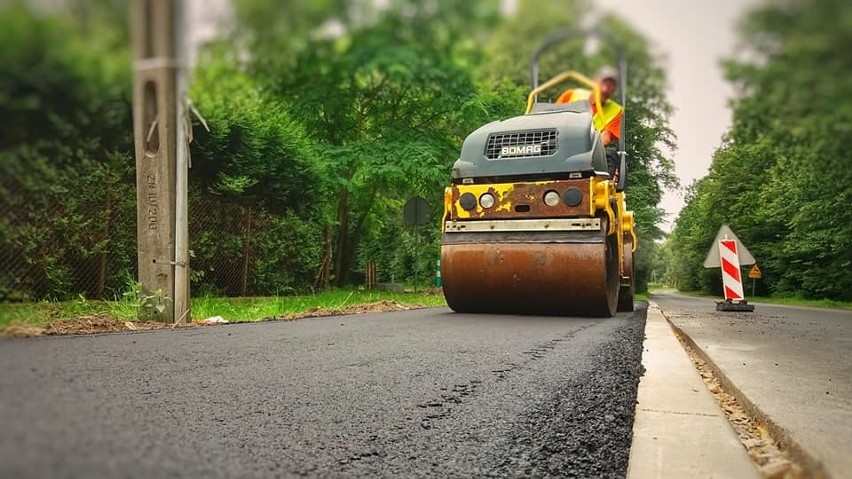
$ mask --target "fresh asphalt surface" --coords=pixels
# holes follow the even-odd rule
[[[0,341],[0,477],[328,477],[623,477],[626,473],[641,355],[645,310],[608,319],[459,315],[442,308],[404,312],[82,337],[43,338]]]

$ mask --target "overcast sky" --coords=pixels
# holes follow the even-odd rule
[[[675,109],[670,123],[677,137],[678,149],[674,156],[677,174],[684,186],[706,174],[713,153],[730,124],[730,111],[726,104],[734,93],[723,77],[719,60],[734,53],[737,39],[735,29],[737,21],[748,8],[758,4],[762,0],[593,0],[595,5],[603,9],[614,11],[629,20],[653,42],[657,54],[664,58],[670,86],[668,97]],[[222,21],[229,16],[230,0],[190,0],[190,30],[191,42],[196,44],[213,34]],[[669,221],[673,220],[684,204],[681,193],[667,192],[662,207],[670,214]],[[509,11],[518,0],[502,0]]]
[[[670,121],[677,138],[678,149],[674,156],[677,174],[684,186],[705,175],[710,164],[713,152],[719,146],[721,138],[730,125],[731,113],[727,105],[734,92],[724,79],[720,64],[721,59],[732,54],[737,44],[736,25],[739,18],[751,7],[760,4],[760,0],[594,0],[595,5],[618,13],[628,19],[654,43],[657,53],[664,56],[670,87],[668,98],[676,110]],[[665,196],[662,207],[674,218],[683,205],[682,195],[670,192]]]

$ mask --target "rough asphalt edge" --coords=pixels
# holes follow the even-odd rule
[[[543,477],[626,478],[639,380],[644,372],[641,360],[647,304],[637,302],[635,311],[629,314],[626,324],[614,330],[612,339],[588,353],[601,367],[591,368],[572,380],[561,385],[545,399],[540,400],[538,409],[520,416],[517,432],[505,441],[514,445],[483,452],[493,466],[479,469],[472,475],[476,477],[503,477],[536,478]],[[595,327],[593,323],[537,345],[522,353],[526,359],[490,371],[496,376],[442,388],[442,394],[419,403],[421,428],[429,430],[454,414],[453,408],[479,396],[484,382],[508,380],[533,362],[544,358],[562,342],[567,341],[588,329]],[[385,472],[350,469],[351,461],[387,455],[384,451],[372,450],[338,460],[341,469],[334,471],[346,477],[387,477]],[[457,472],[444,471],[445,477],[470,477]],[[420,471],[415,476],[431,477],[436,474],[434,469],[427,473]],[[605,400],[610,397],[621,397],[615,406]],[[314,467],[298,474],[311,476],[316,473]],[[606,384],[596,380],[607,376]]]
[[[788,431],[766,414],[739,389],[705,351],[682,329],[673,323],[668,317],[665,312],[661,310],[674,333],[690,346],[694,351],[707,365],[719,380],[724,391],[733,396],[751,418],[765,427],[780,449],[788,455],[789,459],[805,471],[805,477],[816,479],[832,479],[827,471],[823,468],[822,464],[796,442]]]
[[[433,427],[432,421],[446,418],[451,415],[453,405],[465,403],[465,398],[478,396],[478,388],[485,382],[481,379],[474,379],[462,384],[454,384],[452,388],[442,387],[441,398],[433,397],[432,399],[417,404],[418,408],[428,410],[421,418],[421,427],[428,430]],[[498,382],[505,380],[515,371],[523,370],[531,362],[543,358],[551,350],[555,348],[561,342],[570,340],[582,332],[595,326],[595,324],[590,324],[571,331],[571,332],[537,345],[521,353],[526,359],[513,363],[509,363],[490,371],[496,375],[494,380]],[[436,412],[427,408],[443,408]]]
[[[639,380],[645,372],[641,362],[647,303],[637,303],[637,308],[630,316],[628,323],[615,331],[613,339],[591,353],[603,367],[587,371],[560,387],[548,403],[548,409],[535,411],[526,415],[527,423],[522,434],[518,434],[514,439],[516,443],[528,442],[528,447],[532,447],[531,464],[546,466],[544,471],[526,467],[521,477],[625,477],[627,473]],[[498,472],[504,477],[513,475],[512,465],[507,458],[499,467]],[[617,398],[615,403],[607,402],[606,398]],[[595,380],[606,377],[606,382]]]

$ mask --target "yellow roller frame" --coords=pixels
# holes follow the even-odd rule
[[[624,192],[620,192],[616,194],[619,210],[619,215],[622,219],[622,232],[630,234],[632,241],[632,252],[635,252],[638,246],[638,239],[635,230],[635,224],[634,213],[631,211],[627,211],[625,207],[626,203],[626,196]]]
[[[608,228],[607,235],[613,234],[617,231],[616,218],[615,213],[612,208],[610,200],[615,194],[615,187],[613,182],[609,180],[592,177],[590,180],[590,190],[592,197],[590,208],[590,214],[594,215],[597,210],[604,210],[608,218]]]
[[[568,80],[572,80],[588,88],[592,91],[597,113],[593,116],[593,121],[597,130],[601,130],[603,126],[601,95],[599,86],[592,80],[578,72],[570,70],[561,73],[531,91],[528,98],[525,114],[530,114],[535,103],[536,96],[554,87],[555,86]]]

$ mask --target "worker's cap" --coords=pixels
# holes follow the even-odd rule
[[[611,79],[618,82],[619,78],[619,73],[617,69],[613,67],[609,66],[604,66],[597,72],[596,78],[599,80]]]

